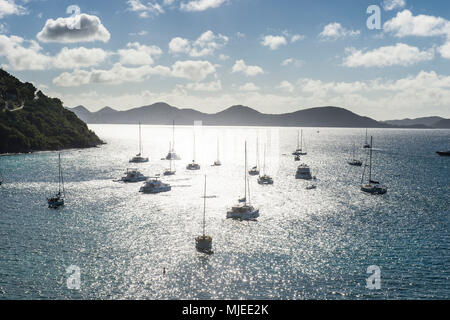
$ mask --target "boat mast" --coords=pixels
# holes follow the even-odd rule
[[[59,174],[58,178],[59,190],[59,194],[61,194],[61,167],[60,152],[58,155],[59,164],[58,167],[58,176]]]
[[[174,140],[174,135],[175,125],[175,121],[173,120],[172,140],[172,144],[171,151],[174,151],[175,150],[174,145],[175,145]]]
[[[264,177],[266,174],[266,144],[264,144],[264,157],[263,172]]]
[[[141,156],[142,152],[142,148],[141,137],[141,122],[139,122],[139,153]]]
[[[372,178],[371,179],[372,173],[372,152],[373,142],[373,138],[371,135],[370,148],[370,156],[369,173],[369,184],[371,184]]]
[[[300,142],[301,140],[300,147],[300,148],[303,152],[303,128],[301,131],[301,139]]]
[[[206,174],[205,176],[204,193],[204,202],[203,219],[203,237],[205,237],[205,225],[206,221],[204,220],[206,220],[205,216],[206,208]]]
[[[367,136],[368,132],[367,134],[368,129],[366,127],[365,141],[366,146],[368,142],[367,138],[369,138]]]
[[[195,129],[194,127],[193,146],[193,160],[195,163],[196,155],[196,143],[195,145],[196,141],[195,133]]]
[[[299,136],[300,134],[298,129],[297,134],[297,150],[301,149],[300,148],[299,140]]]
[[[219,137],[217,137],[217,161],[221,161],[218,159],[220,159],[219,154]]]
[[[245,204],[247,204],[247,142],[245,142],[245,173],[244,177],[245,183],[245,195],[244,200],[245,198]]]
[[[257,159],[256,163],[256,167],[259,168],[259,137],[257,137],[256,153],[256,157]]]

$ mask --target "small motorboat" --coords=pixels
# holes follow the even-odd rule
[[[141,187],[139,192],[141,192],[147,194],[154,194],[171,191],[171,187],[169,184],[163,183],[158,179],[158,177],[148,179],[145,183],[144,186]]]
[[[134,183],[144,181],[148,178],[141,173],[141,172],[136,169],[132,168],[133,169],[127,169],[125,176],[123,176],[120,180],[120,181],[128,183]]]
[[[311,170],[309,166],[305,164],[302,164],[298,166],[297,171],[295,176],[297,178],[295,179],[311,180],[313,179],[311,172]]]
[[[263,175],[258,178],[258,184],[263,185],[272,185],[274,183],[272,177],[271,177],[267,175]]]
[[[201,168],[200,165],[195,162],[195,160],[194,160],[186,166],[186,169],[189,170],[193,171],[198,170],[202,169]]]
[[[317,186],[315,185],[310,185],[306,187],[306,190],[312,190],[317,189]]]

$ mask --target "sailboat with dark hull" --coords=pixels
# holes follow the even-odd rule
[[[370,148],[371,148],[371,144],[368,143],[368,131],[366,127],[365,140],[365,142],[363,146],[363,148],[367,149]]]
[[[61,166],[61,158],[59,153],[58,155],[58,159],[59,163],[58,168],[58,193],[56,193],[53,197],[47,198],[48,206],[48,207],[52,209],[56,209],[65,205],[65,194],[64,183]]]
[[[259,165],[259,140],[257,137],[256,144],[256,165],[250,170],[249,170],[248,174],[251,176],[258,176],[260,174]]]
[[[219,148],[219,139],[217,139],[217,159],[212,166],[222,166],[222,164],[220,160],[218,159],[220,159],[219,154],[220,154],[219,151],[220,151]]]
[[[363,163],[362,162],[361,160],[357,159],[356,160],[355,151],[355,143],[353,146],[353,155],[352,159],[348,161],[348,164],[352,166],[354,166],[361,167]]]
[[[139,121],[139,153],[135,156],[128,162],[133,163],[145,163],[149,161],[149,158],[146,158],[142,156],[142,149],[141,132],[141,124]]]
[[[187,165],[186,168],[187,170],[192,171],[196,171],[201,169],[200,165],[196,162],[196,140],[195,133],[194,131],[193,142],[193,158],[192,162]]]
[[[256,208],[251,205],[250,196],[250,187],[249,182],[247,176],[247,142],[245,142],[245,172],[244,176],[245,182],[245,194],[244,198],[238,200],[238,204],[232,207],[227,213],[227,218],[242,220],[255,220],[259,217],[260,213],[259,209]]]
[[[172,142],[171,142],[168,154],[167,154],[165,159],[168,160],[181,160],[181,158],[175,151],[175,121],[173,121],[172,132]]]
[[[204,197],[203,195],[204,200],[203,217],[203,233],[201,236],[197,236],[195,239],[196,246],[196,250],[201,253],[208,254],[213,254],[212,247],[212,237],[208,235],[207,236],[205,232],[206,218],[206,197],[207,199],[206,192],[206,176],[205,174],[204,193]]]
[[[166,176],[171,176],[176,174],[176,170],[174,169],[173,169],[172,165],[173,159],[171,158],[169,159],[170,165],[170,167],[164,171],[163,175]]]
[[[300,161],[300,156],[308,155],[307,154],[307,153],[303,148],[303,130],[301,130],[301,134],[300,135],[298,131],[297,134],[297,149],[291,154],[295,156],[295,161]]]
[[[369,153],[369,164],[365,166],[361,181],[361,191],[371,194],[376,194],[381,195],[386,193],[388,189],[384,186],[380,184],[381,183],[372,179],[372,165],[373,137],[371,137],[370,143],[371,147]],[[365,185],[364,183],[365,173],[365,169],[368,165],[369,169],[369,177],[368,181]]]

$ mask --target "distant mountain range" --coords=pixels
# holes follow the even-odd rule
[[[396,126],[403,126],[414,127],[421,128],[419,127],[430,128],[450,128],[450,119],[446,119],[441,117],[435,117],[437,116],[433,117],[424,117],[420,118],[412,119],[407,118],[402,120],[392,120],[384,121],[384,123],[390,124]]]
[[[406,127],[418,127],[429,128],[441,122],[444,127],[448,129],[450,120],[437,117],[432,125],[420,123],[404,124],[400,123],[380,122],[368,117],[361,116],[343,108],[329,106],[300,110],[295,112],[283,114],[265,114],[248,107],[239,105],[214,114],[207,114],[191,109],[180,109],[164,103],[157,103],[124,111],[119,111],[106,107],[96,112],[91,112],[81,105],[70,109],[83,121],[93,124],[134,124],[139,123],[153,125],[171,125],[173,120],[179,125],[192,125],[194,121],[202,121],[204,125],[217,126],[260,126],[301,127],[350,127],[373,128]]]

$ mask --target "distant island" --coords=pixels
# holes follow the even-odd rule
[[[50,98],[39,91],[30,83],[24,83],[0,68],[0,154],[7,153],[26,153],[36,151],[58,150],[72,148],[85,148],[97,146],[103,143],[95,133],[88,129],[87,125],[72,112],[63,107],[62,102],[56,98]]]
[[[79,118],[88,123],[95,124],[135,124],[139,122],[150,125],[170,125],[174,119],[178,125],[192,125],[194,121],[198,120],[209,126],[265,126],[288,127],[345,127],[368,128],[450,128],[450,119],[436,117],[434,122],[405,122],[388,121],[384,122],[377,121],[368,117],[361,116],[343,108],[329,106],[306,109],[284,114],[265,114],[248,107],[239,105],[231,107],[223,111],[213,114],[207,114],[191,109],[180,109],[161,102],[150,105],[123,111],[119,111],[106,107],[96,112],[91,112],[84,107],[80,106],[68,109],[74,112]]]

